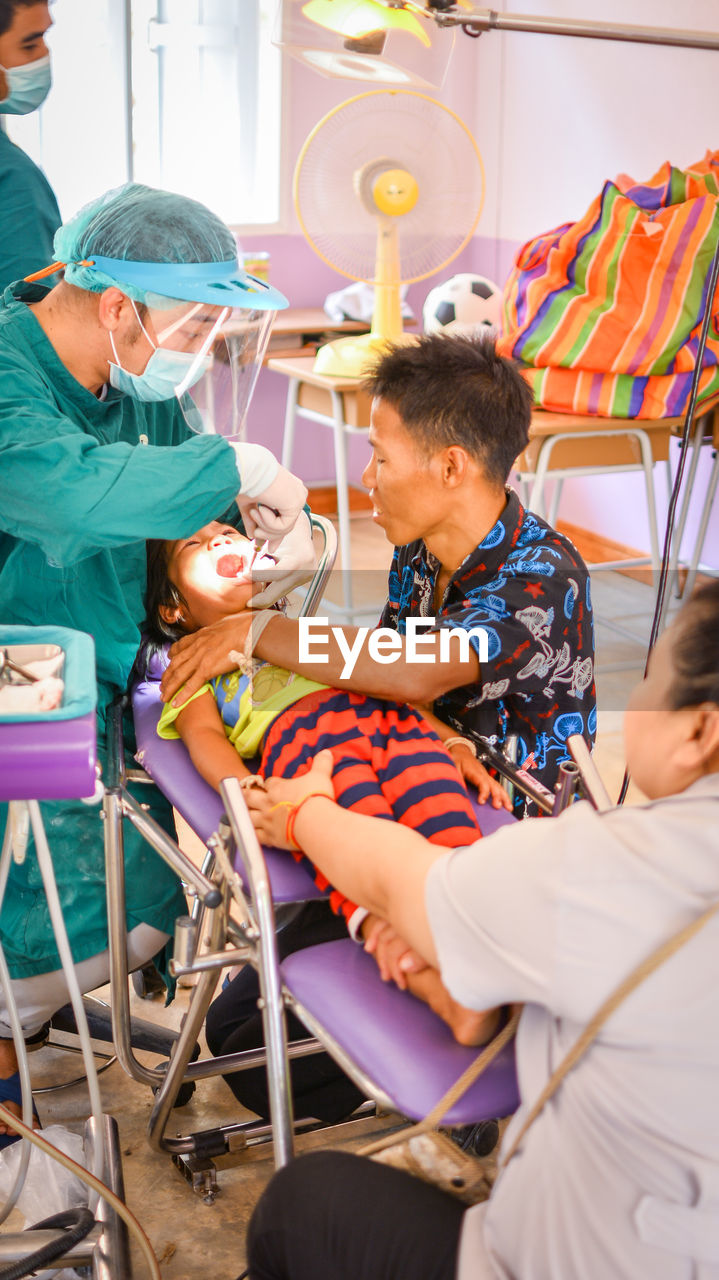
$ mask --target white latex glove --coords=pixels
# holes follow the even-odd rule
[[[267,541],[271,552],[275,555],[283,539],[294,527],[304,507],[307,496],[307,489],[299,479],[283,467],[278,467],[277,475],[269,485],[256,495],[248,496],[241,491],[236,500],[242,516],[245,531],[249,537],[254,537],[259,541]]]
[[[248,602],[249,608],[265,608],[285,596],[297,586],[309,580],[313,575],[317,566],[317,555],[312,538],[311,524],[307,513],[303,511],[292,529],[282,540],[274,551],[277,566],[272,578],[261,592],[253,596]]]

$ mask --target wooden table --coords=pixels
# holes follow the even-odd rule
[[[370,420],[371,400],[360,388],[358,379],[335,377],[314,373],[314,357],[301,356],[290,358],[269,358],[268,368],[287,377],[288,385],[281,462],[291,470],[297,419],[302,418],[332,430],[333,436],[340,554],[343,571],[343,611],[351,621],[354,611],[350,570],[351,562],[349,494],[347,470],[347,438],[354,435],[366,435]]]
[[[349,334],[368,332],[370,327],[367,323],[355,320],[332,322],[322,308],[289,308],[276,312],[264,363],[270,359],[314,354],[320,345],[337,337]],[[247,331],[238,315],[229,319],[222,328],[233,356],[233,340],[241,338]]]
[[[616,569],[651,564],[655,572],[661,567],[653,471],[655,461],[668,462],[670,439],[681,418],[666,418],[657,420],[609,418],[592,415],[561,413],[535,409],[532,415],[529,444],[514,464],[519,473],[524,504],[554,525],[564,480],[568,478],[639,471],[643,473],[651,555],[603,562],[588,568]],[[556,482],[552,502],[547,511],[544,497],[544,487],[548,477]]]
[[[335,323],[329,319],[322,308],[288,308],[276,314],[263,362],[266,366],[271,358],[306,356],[312,362],[319,346],[339,336],[369,332],[369,325],[361,321],[349,320]],[[223,327],[215,349],[216,359],[223,360],[222,340],[226,340],[225,363],[236,364],[241,360],[243,344],[247,334],[247,327],[239,314],[229,318]],[[202,382],[206,399],[205,409],[210,419],[214,419],[215,409],[214,383],[209,376]],[[244,428],[238,419],[238,407],[233,398],[231,412],[231,436],[244,438]]]

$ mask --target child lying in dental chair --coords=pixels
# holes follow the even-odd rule
[[[157,730],[162,737],[182,737],[199,774],[217,790],[222,779],[235,775],[248,787],[269,776],[295,777],[305,772],[319,751],[328,747],[334,759],[333,782],[337,804],[365,814],[392,819],[421,833],[434,844],[457,848],[474,842],[480,833],[467,790],[447,749],[419,711],[407,704],[390,702],[326,687],[253,658],[244,673],[241,669],[213,679],[181,706],[165,705]],[[147,633],[149,645],[156,647],[244,609],[249,598],[271,578],[274,563],[233,527],[214,522],[184,540],[148,542]],[[462,1043],[481,1043],[494,1032],[495,1018],[464,1009],[450,999],[435,970],[422,970],[415,993],[432,1005]],[[382,925],[337,892],[313,866],[315,884],[329,895],[333,912],[344,917],[354,937],[373,938]],[[510,801],[499,784],[487,774],[487,789],[493,804],[510,808]],[[260,756],[257,775],[243,761]]]

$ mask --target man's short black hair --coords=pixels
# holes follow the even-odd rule
[[[0,36],[4,35],[10,28],[14,20],[16,10],[23,7],[29,7],[42,1],[40,0],[0,0]]]
[[[517,456],[526,448],[534,395],[514,361],[498,355],[490,338],[439,334],[422,335],[416,343],[393,346],[377,363],[362,385],[369,395],[383,399],[396,410],[421,452],[431,455],[451,445],[460,445],[474,458],[492,484],[504,486]]]

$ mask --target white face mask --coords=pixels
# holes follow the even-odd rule
[[[197,354],[157,347],[144,327],[133,302],[133,307],[143,333],[154,349],[143,374],[135,374],[122,368],[111,331],[109,336],[116,363],[109,362],[110,374],[109,380],[112,387],[140,401],[151,402],[169,400],[197,383],[213,363],[210,353],[201,357]]]
[[[0,101],[0,113],[22,115],[28,114],[37,109],[45,100],[52,84],[51,57],[47,55],[30,63],[11,68],[0,67],[5,76],[9,95]]]

